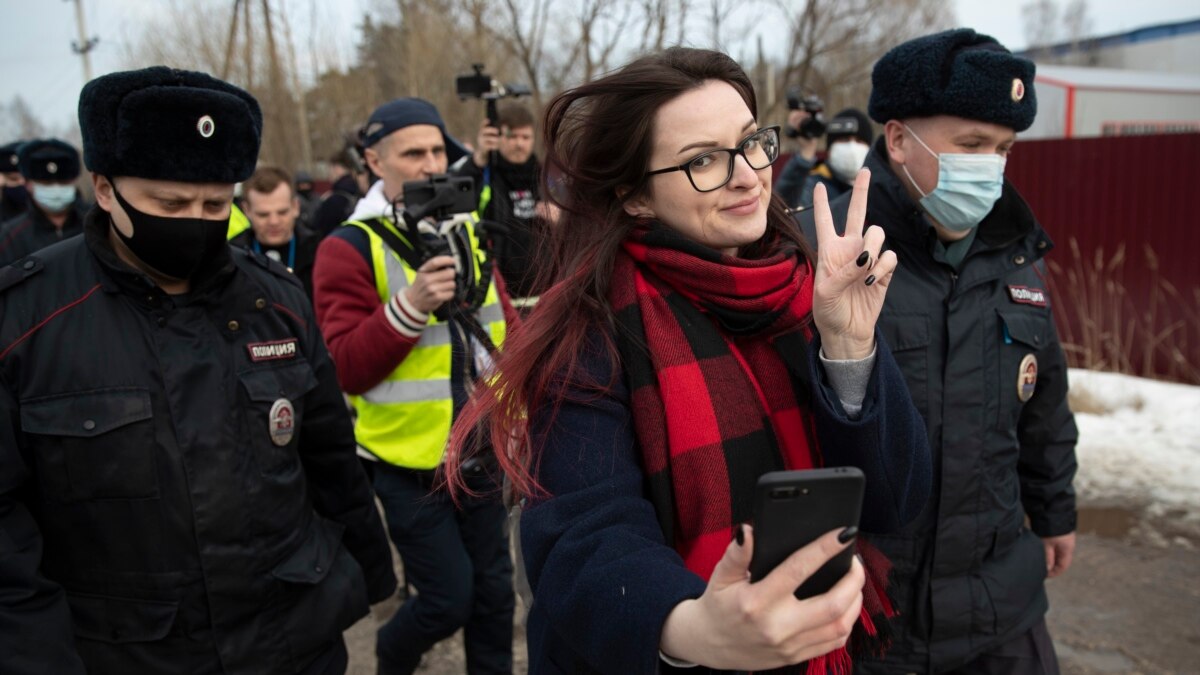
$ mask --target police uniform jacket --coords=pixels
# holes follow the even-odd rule
[[[899,260],[878,325],[903,371],[915,403],[926,422],[934,463],[934,491],[923,515],[900,533],[868,537],[896,566],[890,593],[898,606],[897,637],[883,664],[859,665],[863,672],[935,672],[961,664],[980,652],[1022,634],[1043,617],[1048,605],[1043,586],[1047,566],[1041,538],[1074,532],[1076,519],[1074,490],[1076,427],[1067,403],[1067,368],[1053,318],[1041,259],[1053,246],[1020,195],[1006,181],[1001,197],[980,225],[977,237],[959,271],[945,261],[935,233],[886,161],[886,148],[881,138],[865,161],[871,175],[867,222],[881,226]],[[849,193],[831,204],[838,230],[843,228]],[[816,246],[811,210],[801,220],[807,238]],[[1027,372],[1031,356],[1037,360],[1033,377]],[[1032,397],[1022,401],[1022,385],[1028,394],[1032,378]]]
[[[0,226],[0,266],[10,263],[45,247],[81,233],[83,220],[86,210],[83,202],[77,199],[67,212],[67,217],[61,229],[56,227],[37,204],[30,204],[27,210]]]
[[[353,433],[331,363],[300,284],[282,268],[261,257],[229,249],[198,276],[203,279],[185,296],[171,296],[119,261],[108,242],[108,214],[96,208],[87,217],[84,236],[50,247],[0,272],[0,647],[0,671],[7,673],[297,673],[341,637],[341,633],[396,587],[389,550],[367,481],[355,456]]]

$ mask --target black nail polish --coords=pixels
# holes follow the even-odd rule
[[[843,530],[838,536],[839,543],[846,543],[857,537],[858,530],[856,526],[850,526]]]
[[[860,267],[864,266],[871,257],[867,251],[863,251],[856,260],[856,266]]]
[[[864,282],[866,286],[870,286],[871,285],[876,281],[876,277],[872,274],[867,277]]]
[[[739,547],[744,545],[744,527],[742,524],[736,525],[734,539]]]

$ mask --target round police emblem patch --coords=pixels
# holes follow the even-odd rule
[[[205,138],[210,138],[215,132],[215,122],[212,117],[208,115],[204,115],[197,121],[197,129],[201,136]]]
[[[1035,393],[1038,374],[1038,365],[1036,355],[1027,353],[1020,363],[1017,387],[1019,400],[1026,403]]]
[[[285,446],[292,440],[295,431],[294,422],[294,408],[291,402],[285,398],[280,398],[272,405],[269,416],[269,432],[271,440],[277,446]]]
[[[46,166],[47,172],[52,175],[57,173],[58,168],[56,162],[48,162]]]
[[[1025,86],[1021,79],[1017,78],[1014,78],[1012,84],[1011,97],[1014,102],[1018,102],[1022,100],[1025,94]]]

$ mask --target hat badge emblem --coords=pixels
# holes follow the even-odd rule
[[[47,163],[46,168],[47,172],[52,175],[57,173],[58,166],[55,162],[52,161]]]
[[[203,115],[197,122],[196,127],[200,135],[205,138],[211,138],[215,132],[215,122],[210,115]]]
[[[1025,86],[1020,78],[1014,78],[1012,84],[1011,97],[1014,102],[1018,102],[1022,100],[1025,94]]]
[[[17,155],[14,154],[10,159],[10,164],[14,166],[16,166],[19,162]]]

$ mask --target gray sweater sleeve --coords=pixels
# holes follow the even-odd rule
[[[826,358],[823,348],[819,354],[820,362],[829,378],[829,383],[837,395],[847,415],[852,419],[857,419],[861,413],[866,391],[876,358],[877,347],[865,358],[858,360],[834,360]]]

